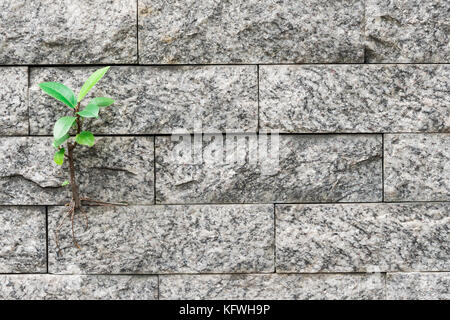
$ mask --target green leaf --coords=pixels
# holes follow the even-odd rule
[[[70,181],[66,180],[60,185],[64,187],[65,186],[69,184],[69,182]]]
[[[39,84],[39,87],[46,93],[59,101],[63,102],[65,104],[71,108],[75,108],[77,101],[75,95],[71,89],[60,83],[54,82],[45,82]]]
[[[110,68],[109,66],[104,68],[96,70],[87,80],[83,85],[79,93],[78,98],[78,102],[82,101],[82,100],[91,89],[105,74],[109,69]]]
[[[54,126],[53,135],[55,140],[59,140],[61,139],[67,134],[71,127],[74,123],[76,119],[76,117],[72,117],[68,116],[67,117],[63,117],[58,120],[55,124]]]
[[[82,145],[86,145],[90,147],[92,147],[93,146],[95,142],[95,138],[93,134],[89,131],[82,131],[81,133],[76,135],[75,141],[79,144]]]
[[[71,137],[67,134],[64,135],[64,136],[59,139],[53,141],[53,145],[56,149],[57,148],[63,144],[66,140],[70,138]]]
[[[99,106],[91,101],[86,107],[85,109],[76,113],[79,115],[86,118],[98,118],[99,110]]]
[[[91,100],[91,103],[95,103],[100,107],[105,107],[109,106],[115,102],[113,99],[109,98],[102,97],[98,97]]]
[[[64,161],[64,156],[65,150],[66,149],[62,148],[60,150],[55,153],[54,158],[54,162],[58,165],[62,165]]]

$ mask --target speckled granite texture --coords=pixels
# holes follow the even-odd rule
[[[43,275],[0,275],[0,299],[13,300],[111,300],[131,299],[142,300],[155,300],[158,296],[158,281],[156,276],[114,276],[100,275],[96,276],[82,275],[67,275],[63,276],[42,274]]]
[[[450,65],[411,65],[391,64],[389,65],[311,65],[289,66],[260,66],[260,128],[265,129],[277,129],[283,132],[295,133],[326,132],[450,132]]]
[[[450,293],[449,289],[450,285],[450,272],[424,273],[420,273],[387,273],[387,298],[393,300],[450,300]]]
[[[282,275],[278,274],[262,275],[251,274],[247,275],[184,275],[160,276],[160,299],[245,299],[300,300],[334,299],[367,300],[384,299],[384,274],[374,274],[319,274],[315,275],[309,274],[302,275],[298,274]]]
[[[450,2],[439,0],[366,0],[365,47],[366,61],[372,63],[400,62],[405,63],[450,63],[450,41],[449,22]]]
[[[385,135],[385,142],[384,146],[385,150],[384,168],[385,176],[384,182],[385,198],[390,201],[450,201],[450,133],[443,134],[413,134],[403,135],[389,134]]]
[[[318,204],[276,205],[276,259],[278,272],[367,272],[408,271],[414,270],[431,271],[450,270],[450,250],[448,244],[450,240],[450,203],[373,204]]]
[[[106,63],[135,63],[137,59],[136,36],[136,0],[98,0],[94,1],[78,0],[1,0],[0,5],[0,48],[0,64],[61,64]]]
[[[222,132],[226,129],[242,132],[255,132],[258,121],[258,86],[256,66],[211,66],[207,67],[118,67],[111,69],[99,85],[89,94],[88,98],[98,96],[114,97],[116,101],[112,107],[101,111],[100,118],[88,121],[86,127],[95,133],[106,134],[169,134],[179,127],[191,132],[197,124],[206,132]],[[32,68],[31,75],[30,99],[34,102],[30,112],[31,134],[52,134],[53,123],[61,116],[69,114],[70,110],[61,103],[55,104],[54,99],[43,93],[38,87],[38,83],[45,81],[60,81],[78,92],[86,79],[96,68]]]
[[[230,1],[198,0],[139,0],[138,18],[139,22],[139,44],[140,62],[145,63],[171,64],[228,63],[290,63],[363,62],[364,58],[362,37],[364,10],[363,1],[359,0],[330,1],[324,0],[305,0],[300,3],[296,0],[282,0],[278,1],[264,0]]]
[[[29,130],[28,113],[28,71],[26,67],[0,67],[0,135],[27,135]]]
[[[0,299],[439,299],[450,300],[450,1],[430,0],[97,0],[0,0]],[[54,232],[68,210],[71,189],[60,185],[68,178],[66,162],[62,168],[53,163],[53,126],[58,117],[71,115],[71,110],[42,92],[38,83],[49,81],[63,82],[77,93],[93,70],[110,65],[110,70],[83,100],[83,107],[95,96],[112,97],[116,103],[100,111],[100,118],[86,120],[83,127],[94,132],[97,141],[93,148],[80,147],[75,150],[77,174],[82,196],[109,202],[128,202],[128,206],[86,206],[88,229],[81,211],[74,216],[74,231],[81,248],[73,246],[70,220],[65,220],[58,235],[62,254],[58,255]]]
[[[156,203],[200,203],[217,202],[226,203],[235,202],[239,203],[272,202],[343,202],[380,201],[382,195],[381,186],[381,159],[382,155],[380,135],[331,135],[309,136],[282,135],[279,140],[279,170],[271,174],[264,174],[261,162],[253,164],[249,161],[230,163],[225,159],[220,163],[205,160],[206,155],[221,151],[216,144],[211,142],[211,137],[205,136],[202,153],[205,158],[198,164],[178,164],[173,161],[173,151],[180,142],[172,141],[170,137],[156,137]],[[256,153],[257,144],[252,144],[245,150],[246,144],[237,142],[238,146],[230,152],[248,156]],[[267,145],[260,142],[260,149]]]
[[[127,202],[131,204],[153,204],[154,185],[153,160],[153,137],[101,137],[96,140],[95,148],[91,149],[85,146],[80,146],[74,151],[79,160],[76,164],[81,193],[83,197],[95,198],[97,200],[115,202]],[[62,168],[53,163],[53,154],[55,149],[51,145],[52,139],[47,137],[0,137],[0,201],[0,205],[42,205],[65,204],[69,201],[70,187],[61,187],[62,182],[69,179],[66,161]]]
[[[45,207],[20,207],[0,206],[0,273],[43,273],[47,271],[46,250],[46,216]],[[2,294],[0,289],[0,298]]]
[[[109,208],[88,208],[87,213],[90,218],[90,228],[85,232],[82,217],[77,220],[76,231],[80,239],[81,251],[73,246],[68,224],[61,229],[60,246],[63,255],[58,257],[54,239],[49,240],[49,270],[53,273],[104,273],[108,274],[127,273],[193,273],[274,272],[273,224],[273,205],[226,205],[184,206],[136,206]],[[53,235],[56,227],[66,211],[63,207],[49,208],[49,232]]]

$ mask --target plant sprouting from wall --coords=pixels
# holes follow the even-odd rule
[[[88,226],[88,221],[86,213],[83,207],[83,203],[93,203],[99,205],[115,205],[108,203],[81,197],[79,187],[76,180],[75,159],[74,151],[78,145],[93,147],[95,143],[95,138],[92,132],[83,129],[83,124],[85,120],[92,118],[99,118],[99,113],[102,108],[110,106],[114,103],[114,99],[103,97],[92,98],[82,110],[81,103],[88,93],[94,86],[106,73],[110,67],[105,67],[94,72],[86,81],[82,87],[77,97],[72,90],[63,84],[55,82],[48,82],[40,83],[39,86],[43,91],[57,100],[63,103],[72,110],[72,115],[62,117],[56,121],[53,131],[54,140],[53,145],[56,149],[54,156],[54,162],[62,167],[65,158],[68,163],[68,172],[70,181],[64,181],[63,186],[70,185],[72,196],[71,202],[67,204],[68,208],[68,212],[58,225],[55,231],[55,239],[59,254],[60,252],[58,237],[59,230],[66,219],[70,219],[72,226],[72,238],[75,246],[79,248],[74,232],[74,217],[79,212],[84,214],[86,222],[86,229]]]

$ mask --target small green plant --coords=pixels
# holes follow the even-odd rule
[[[44,92],[72,109],[73,115],[62,117],[56,121],[53,131],[53,146],[57,149],[54,155],[54,162],[58,165],[62,166],[65,159],[67,159],[70,182],[66,180],[61,186],[70,185],[72,193],[72,199],[67,205],[69,208],[68,212],[58,225],[55,231],[55,239],[59,255],[61,251],[59,246],[58,235],[60,229],[66,219],[70,218],[72,226],[72,237],[75,247],[80,248],[76,240],[74,232],[74,218],[77,212],[82,212],[86,220],[86,229],[88,226],[88,220],[87,215],[83,207],[83,202],[99,205],[116,205],[114,204],[81,197],[76,179],[75,164],[75,156],[74,151],[78,145],[81,145],[90,147],[94,146],[95,138],[91,131],[83,130],[83,124],[86,119],[93,118],[98,118],[100,109],[111,105],[115,102],[112,98],[99,97],[91,99],[84,109],[81,111],[81,103],[87,94],[93,87],[106,73],[110,67],[105,67],[94,72],[87,80],[82,87],[77,98],[72,90],[63,84],[55,82],[48,82],[40,83],[39,86]]]

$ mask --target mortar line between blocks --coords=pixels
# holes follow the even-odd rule
[[[31,130],[30,111],[30,96],[31,78],[31,74],[30,67],[27,67],[27,111],[28,129],[28,136],[32,135],[31,134]]]
[[[48,228],[49,230],[48,223],[49,222],[48,215],[48,206],[45,206],[45,214],[46,232],[46,272],[48,275],[49,271],[49,235]]]
[[[298,63],[289,62],[281,63],[203,63],[186,63],[174,64],[152,63],[128,63],[130,62],[118,63],[111,62],[109,63],[101,63],[69,64],[65,63],[45,64],[28,63],[10,64],[0,64],[0,67],[34,67],[38,68],[55,67],[96,67],[115,66],[119,67],[134,66],[163,67],[172,67],[174,68],[188,66],[196,67],[221,66],[254,66],[258,65],[263,66],[305,66],[328,65],[449,65],[449,62],[373,62],[369,63],[361,62],[320,62]]]
[[[194,206],[201,205],[205,206],[209,205],[211,206],[224,205],[222,206],[239,205],[253,206],[260,205],[329,205],[358,205],[365,204],[369,205],[380,204],[415,204],[438,203],[450,203],[450,200],[416,200],[414,201],[387,201],[383,202],[379,201],[351,202],[272,202],[266,202],[244,203],[234,202],[226,203],[208,202],[200,203],[202,202],[182,203],[171,203],[143,204],[136,204],[134,203],[128,205],[130,206],[149,207],[158,206]],[[65,205],[62,203],[60,204],[45,204],[41,205],[31,204],[0,204],[0,208],[3,207],[37,207],[41,206],[58,207],[62,207]]]
[[[361,38],[362,36],[363,57],[363,60],[364,64],[368,64],[367,54],[366,45],[366,1],[363,1],[362,6],[363,4],[363,20],[362,33]]]
[[[257,68],[257,126],[256,131],[259,135],[260,127],[260,68],[258,63]]]
[[[298,133],[278,132],[279,136],[360,136],[364,135],[369,136],[381,136],[386,134],[397,135],[430,135],[428,134],[446,135],[450,134],[450,132],[383,132],[322,132]],[[173,133],[129,133],[107,134],[97,133],[93,133],[98,137],[170,137]],[[0,134],[0,138],[7,138],[30,137],[44,138],[53,137],[53,135],[49,133],[50,134],[28,134],[30,135],[22,134],[23,135],[18,134],[12,135]],[[226,132],[216,131],[206,132],[202,133],[204,136],[220,134],[226,137]],[[256,132],[233,132],[229,134],[236,135],[260,135]],[[194,133],[183,133],[184,136],[191,135]]]
[[[384,156],[385,152],[384,145],[384,132],[381,136],[382,142],[382,160],[381,167],[382,165],[381,171],[382,175],[381,179],[382,177],[382,202],[385,202],[385,197],[384,186],[385,182],[384,169]]]
[[[154,190],[153,204],[156,205],[156,136],[154,136],[153,139],[153,168],[154,172],[153,179],[154,177],[153,184],[153,192]]]
[[[384,289],[385,287],[384,293],[384,297],[386,301],[387,299],[387,272],[384,272]]]
[[[274,248],[274,273],[277,273],[277,253],[276,236],[276,223],[277,219],[276,214],[276,206],[274,202],[273,206],[273,210],[274,228]]]
[[[136,52],[137,55],[136,64],[139,65],[140,58],[139,55],[139,0],[136,0],[136,47],[137,51]]]
[[[160,276],[158,273],[157,278],[157,300],[160,300]]]
[[[433,270],[432,271],[426,270],[416,270],[412,271],[381,271],[377,272],[361,271],[334,271],[327,272],[323,271],[315,272],[279,272],[275,274],[272,272],[257,271],[243,272],[235,272],[231,271],[227,272],[207,272],[185,273],[187,272],[173,273],[72,273],[74,274],[66,273],[49,273],[47,275],[58,276],[101,276],[106,277],[110,276],[127,277],[131,276],[146,277],[153,277],[178,276],[219,276],[236,275],[249,276],[253,275],[270,276],[275,276],[273,275],[281,276],[294,275],[313,276],[326,275],[330,276],[337,275],[354,275],[356,276],[376,274],[378,273],[383,274],[431,274],[450,273],[450,270],[439,270],[441,271]],[[5,273],[0,273],[0,276],[38,275],[46,275],[47,273],[43,272],[25,272],[13,273],[7,272]]]

